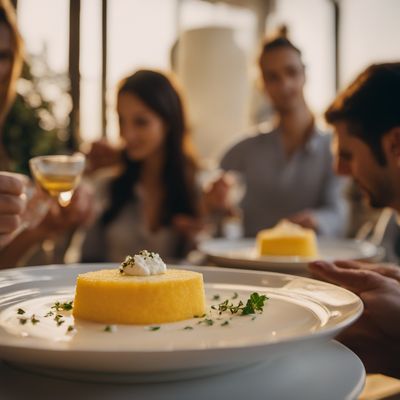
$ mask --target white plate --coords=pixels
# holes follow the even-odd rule
[[[255,245],[255,239],[241,239],[237,240],[219,239],[211,239],[203,242],[199,244],[199,250],[206,255],[216,264],[221,266],[263,270],[267,271],[286,272],[294,273],[298,272],[302,273],[307,271],[307,264],[316,259],[294,256],[258,256]],[[369,260],[380,256],[380,248],[369,242],[349,239],[319,238],[318,243],[319,256],[317,258],[329,261],[336,260]]]
[[[114,400],[148,399],[155,400],[189,400],[219,399],[240,400],[244,399],[293,400],[356,400],[364,385],[365,371],[360,360],[348,349],[336,342],[317,343],[312,349],[301,349],[294,355],[288,355],[272,363],[261,363],[235,371],[204,378],[156,384],[152,383],[136,385],[125,384],[121,385],[100,383],[75,382],[64,378],[71,379],[71,375],[62,375],[63,379],[49,378],[32,374],[9,367],[0,362],[0,378],[2,399],[44,399],[49,397],[49,393],[55,393],[57,400],[83,399]]]
[[[48,266],[0,271],[0,357],[8,361],[47,367],[86,371],[121,372],[132,373],[131,381],[159,381],[204,375],[228,369],[235,369],[247,364],[266,360],[270,361],[317,341],[328,340],[354,321],[362,311],[362,302],[355,294],[338,287],[323,282],[288,275],[262,272],[233,270],[210,267],[185,267],[203,273],[205,282],[208,307],[236,294],[240,297],[232,301],[246,300],[252,292],[266,293],[269,297],[263,313],[256,316],[236,316],[231,319],[229,314],[218,315],[215,310],[211,316],[215,325],[209,326],[200,319],[194,319],[161,325],[159,330],[151,331],[149,326],[118,326],[117,331],[112,333],[104,332],[104,325],[75,320],[76,331],[67,333],[67,327],[73,323],[73,318],[66,312],[63,318],[66,322],[59,327],[52,317],[44,317],[54,302],[72,300],[75,280],[78,273],[110,267],[106,264],[86,265],[79,264],[68,266]],[[28,318],[33,314],[41,321],[34,325],[29,320],[23,325],[19,322],[18,308],[24,309]],[[220,300],[211,300],[218,293]],[[194,328],[186,330],[187,325]],[[117,381],[120,375],[115,374]],[[222,325],[226,320],[230,323]]]

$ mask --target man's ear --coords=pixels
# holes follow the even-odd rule
[[[386,135],[384,135],[382,144],[386,154],[389,159],[393,160],[396,166],[400,167],[400,126],[396,126],[389,130]]]

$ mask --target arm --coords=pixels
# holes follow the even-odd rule
[[[102,139],[91,143],[90,150],[86,152],[87,168],[87,173],[92,173],[99,169],[109,167],[113,167],[121,164],[122,160],[122,148],[115,146],[111,145],[106,139]]]
[[[52,206],[44,219],[39,225],[32,229],[27,229],[10,242],[7,246],[4,247],[0,253],[0,269],[5,268],[14,267],[20,264],[35,247],[40,246],[45,239],[57,239],[66,233],[88,223],[92,217],[91,194],[87,187],[81,185],[75,193],[70,205],[65,208],[61,208],[54,202]]]
[[[241,172],[242,173],[244,169],[244,160],[243,155],[246,141],[242,141],[230,148],[221,159],[220,166],[221,170],[225,171],[228,173],[221,172],[220,176],[204,188],[204,204],[207,215],[218,214],[225,214],[230,215],[234,214],[233,206],[230,202],[229,196],[229,192],[234,182],[234,176],[229,174],[229,171]]]
[[[22,181],[13,176],[0,173],[0,249],[11,241],[15,233],[19,228],[21,224],[21,216],[26,206],[26,202],[22,196],[24,190],[24,186]]]

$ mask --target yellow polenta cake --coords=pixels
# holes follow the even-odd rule
[[[187,319],[204,314],[205,310],[205,300],[203,280],[202,274],[190,271],[169,269],[163,274],[140,276],[125,275],[117,269],[111,269],[85,273],[78,276],[77,281],[73,312],[75,318],[110,324],[149,324],[171,322]]]
[[[257,235],[256,240],[258,254],[262,256],[290,256],[313,257],[317,257],[317,251],[316,236],[313,230],[302,228],[301,226],[291,223],[288,221],[283,221],[273,228],[260,231]]]

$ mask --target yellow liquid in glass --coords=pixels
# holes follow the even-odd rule
[[[58,197],[60,193],[71,192],[75,189],[79,182],[81,176],[71,175],[63,175],[43,174],[36,172],[35,176],[38,182],[44,190],[46,190],[51,196]]]

